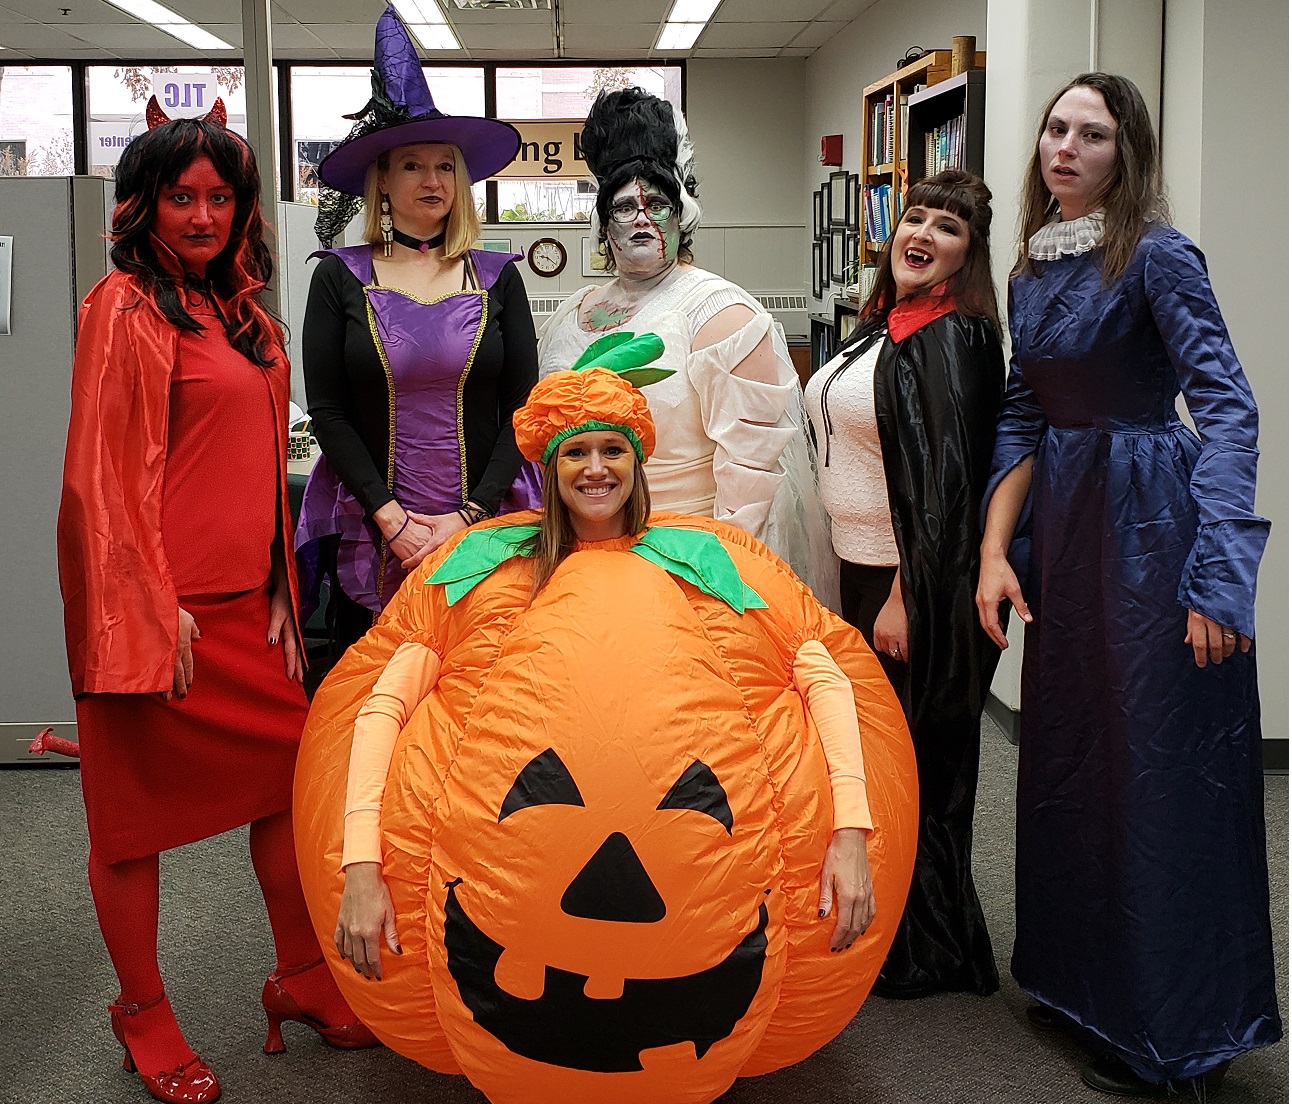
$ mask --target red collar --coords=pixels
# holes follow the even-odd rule
[[[887,326],[890,337],[896,344],[901,342],[931,322],[955,310],[957,306],[954,297],[942,293],[946,284],[942,284],[929,295],[916,297],[898,304],[887,315]]]

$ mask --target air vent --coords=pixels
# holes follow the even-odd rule
[[[458,9],[467,10],[494,10],[505,9],[528,10],[551,10],[552,6],[551,0],[453,0],[454,4]]]
[[[529,297],[529,304],[532,316],[541,316],[553,314],[564,300],[558,297]]]
[[[806,298],[803,294],[783,293],[756,293],[753,298],[769,311],[806,310]]]

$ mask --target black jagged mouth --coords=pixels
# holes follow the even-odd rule
[[[761,984],[767,946],[768,907],[759,904],[757,926],[717,965],[690,975],[659,979],[625,979],[622,996],[602,1000],[584,995],[587,976],[546,966],[543,995],[533,1000],[518,998],[500,988],[493,977],[504,948],[484,934],[467,915],[456,897],[458,880],[447,887],[445,941],[450,973],[475,1021],[512,1052],[535,1061],[559,1067],[609,1073],[641,1071],[640,1052],[690,1041],[699,1060],[718,1041],[728,1036],[747,1011]]]

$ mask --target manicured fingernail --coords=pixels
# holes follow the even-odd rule
[[[826,914],[826,909],[820,909],[818,913],[818,918],[824,918]]]
[[[402,956],[403,952],[402,946],[397,946],[396,951],[397,954]]]

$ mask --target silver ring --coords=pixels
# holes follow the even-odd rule
[[[1236,635],[1234,632],[1222,632],[1222,638],[1227,639],[1235,639]]]
[[[890,654],[895,658],[899,657],[899,649],[897,646],[893,646],[890,651]]]

